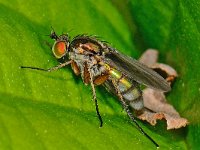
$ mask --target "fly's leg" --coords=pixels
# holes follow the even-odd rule
[[[114,86],[118,96],[120,100],[123,107],[127,113],[129,117],[135,124],[143,135],[145,135],[158,149],[159,147],[159,146],[146,132],[142,129],[133,115],[129,107],[129,106],[124,99],[120,91],[117,86],[117,82],[114,80],[112,80],[113,86]]]
[[[66,62],[53,67],[46,69],[36,67],[22,66],[19,68],[25,69],[29,69],[38,70],[42,71],[49,72],[55,71],[61,68],[70,64],[71,64],[71,60]]]
[[[94,86],[93,80],[93,76],[90,70],[90,68],[88,68],[88,70],[90,77],[90,82],[92,90],[93,95],[93,99],[95,103],[96,111],[96,113],[98,117],[100,123],[100,127],[102,127],[103,123],[102,118],[100,114],[97,100],[95,87]]]

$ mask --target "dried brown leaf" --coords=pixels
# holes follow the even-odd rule
[[[142,120],[146,120],[148,122],[152,125],[155,125],[157,122],[157,120],[165,119],[167,122],[167,129],[177,129],[183,127],[184,127],[189,123],[187,119],[181,117],[179,114],[171,104],[167,103],[167,101],[164,92],[163,92],[148,88],[147,88],[143,90],[144,107],[146,107],[142,113],[143,114],[138,115],[138,118]],[[158,72],[160,74],[171,84],[175,79],[178,76],[176,71],[171,67],[170,66],[165,64],[157,63],[158,56],[158,52],[155,50],[151,49],[144,52],[144,53],[139,60],[139,61]]]
[[[152,67],[156,62],[157,64],[158,56],[158,51],[153,49],[149,49],[147,50],[143,53],[139,59],[139,61],[149,67]]]

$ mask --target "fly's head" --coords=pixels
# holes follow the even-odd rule
[[[53,31],[52,31],[50,35],[50,38],[55,40],[55,41],[52,47],[52,51],[54,55],[57,59],[60,59],[65,58],[68,52],[69,46],[70,43],[68,34],[63,34],[59,36]]]

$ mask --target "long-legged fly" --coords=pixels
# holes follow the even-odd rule
[[[86,85],[90,84],[93,94],[93,98],[96,108],[96,112],[100,122],[101,127],[103,123],[99,110],[96,95],[95,86],[99,85],[103,85],[110,92],[114,93],[119,99],[124,109],[127,113],[130,119],[135,123],[138,128],[148,139],[154,143],[157,148],[159,145],[140,127],[132,113],[131,108],[138,112],[144,110],[142,92],[140,88],[140,84],[143,84],[149,87],[160,90],[165,91],[170,91],[170,86],[161,76],[151,69],[140,63],[136,60],[122,54],[105,42],[100,41],[100,40],[93,36],[81,35],[76,36],[70,41],[68,34],[63,34],[59,36],[53,30],[50,35],[50,38],[55,40],[52,50],[54,55],[57,59],[63,61],[59,65],[48,69],[44,69],[35,67],[31,67],[21,66],[21,68],[26,68],[33,69],[50,72],[57,70],[65,66],[70,65],[72,69],[76,75],[81,75],[83,81]]]

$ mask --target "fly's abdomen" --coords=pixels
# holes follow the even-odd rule
[[[136,110],[141,110],[143,107],[143,102],[142,93],[137,82],[133,80],[130,79],[124,75],[119,71],[113,68],[110,68],[109,66],[109,75],[118,82],[115,84],[118,86],[114,88],[117,88],[123,97],[128,103],[129,101],[130,106]]]

